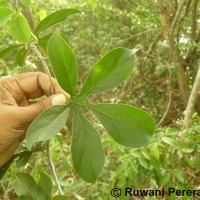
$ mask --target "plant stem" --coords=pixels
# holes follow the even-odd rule
[[[61,187],[56,173],[54,164],[53,163],[51,154],[50,149],[50,141],[47,141],[46,145],[47,149],[47,156],[51,172],[55,182],[56,186],[58,190],[61,195],[65,195],[64,194]],[[32,41],[30,44],[31,49],[34,51],[37,56],[39,61],[41,61],[42,65],[43,65],[45,70],[48,75],[51,82],[52,90],[52,94],[55,94],[55,91],[51,75],[47,64],[44,57],[42,55],[35,44]]]
[[[49,70],[48,66],[45,60],[45,59],[39,51],[36,45],[32,42],[31,41],[30,46],[37,56],[39,61],[41,61],[42,65],[43,65],[46,72],[49,77],[49,78],[51,82],[52,89],[52,91],[53,89],[52,94],[55,94],[55,91],[53,83],[51,76],[51,74]]]
[[[50,141],[47,141],[47,153],[48,161],[50,166],[51,172],[53,176],[56,186],[58,190],[61,195],[65,195],[64,194],[61,187],[56,173],[54,164],[53,163],[51,154],[50,149]]]

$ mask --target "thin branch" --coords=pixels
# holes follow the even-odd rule
[[[54,163],[53,165],[52,156],[50,150],[50,141],[47,141],[47,154],[48,160],[50,167],[51,172],[53,176],[56,186],[59,192],[59,194],[64,195],[64,194],[61,187],[56,173]]]
[[[196,34],[197,20],[197,10],[198,0],[192,0],[192,11],[191,9],[192,13],[191,16],[192,14],[191,21],[191,37],[194,42],[196,38]]]
[[[188,102],[185,113],[185,117],[183,122],[183,126],[184,128],[188,128],[191,122],[193,111],[194,113],[196,101],[198,96],[198,93],[200,85],[200,67],[199,67],[194,83],[192,89]]]
[[[42,65],[43,65],[46,72],[49,77],[51,83],[52,89],[52,94],[55,94],[55,90],[52,79],[50,71],[44,57],[42,55],[39,51],[36,45],[32,42],[30,44],[31,49],[34,51],[37,56],[38,61],[41,61]]]
[[[159,122],[158,121],[157,127],[158,127],[163,123],[166,118],[166,117],[168,114],[171,106],[172,100],[172,94],[171,79],[171,72],[169,67],[167,64],[167,67],[169,75],[168,81],[169,81],[168,85],[168,89],[169,93],[168,91],[169,95],[169,98],[166,110],[163,116]]]
[[[176,25],[178,21],[179,17],[186,2],[186,0],[182,0],[175,15],[174,20],[172,22],[170,33],[172,35],[173,35],[175,28]]]
[[[161,29],[149,29],[142,31],[134,35],[131,35],[130,37],[120,40],[120,43],[122,41],[129,40],[144,34],[148,32],[155,31],[161,31]]]
[[[56,186],[58,190],[61,195],[65,195],[64,194],[60,185],[55,169],[52,159],[51,153],[50,150],[50,141],[47,141],[46,148],[47,146],[47,156],[51,172],[55,182]],[[37,46],[32,42],[31,41],[30,46],[37,56],[38,60],[42,63],[44,67],[46,72],[48,75],[51,82],[52,90],[53,90],[52,93],[55,94],[55,90],[51,76],[49,69],[44,57],[42,55],[37,48]]]

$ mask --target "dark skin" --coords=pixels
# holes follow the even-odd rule
[[[55,93],[56,94],[52,95],[52,87],[51,82],[48,76],[42,73],[38,72],[30,72],[28,73],[20,74],[16,76],[0,79],[0,167],[4,165],[11,157],[20,143],[25,137],[27,129],[31,122],[43,111],[47,108],[53,105],[60,105],[65,104],[70,95],[65,92],[59,85],[56,79],[52,78]],[[34,99],[44,96],[47,96],[42,100],[33,102]]]

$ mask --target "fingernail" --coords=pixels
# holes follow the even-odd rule
[[[66,94],[66,98],[68,101],[71,97],[67,92]]]
[[[52,102],[52,106],[55,105],[62,105],[66,104],[66,98],[63,94],[60,94],[56,95],[54,98],[53,96]]]

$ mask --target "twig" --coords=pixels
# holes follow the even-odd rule
[[[45,59],[39,51],[36,45],[32,42],[31,41],[30,46],[37,56],[39,62],[40,60],[42,64],[43,65],[46,72],[49,77],[51,83],[52,89],[53,90],[52,93],[55,94],[55,90],[51,76],[51,74],[49,70],[48,66],[45,60]]]
[[[130,37],[123,39],[120,40],[120,42],[127,40],[129,40],[144,34],[148,32],[155,31],[160,31],[163,29],[148,29],[143,31],[142,31],[134,35],[130,35]]]
[[[51,74],[50,72],[47,64],[44,57],[42,55],[35,44],[34,43],[32,40],[30,43],[30,47],[34,52],[37,56],[39,62],[40,60],[42,64],[43,65],[46,72],[48,76],[51,83],[52,90],[51,93],[54,94],[55,94],[55,90],[52,79]],[[46,145],[47,149],[47,154],[48,160],[52,175],[56,184],[58,190],[61,195],[65,195],[64,194],[61,187],[59,182],[57,176],[54,165],[52,159],[52,157],[50,151],[50,143],[48,140]],[[17,0],[13,0],[13,4],[14,4],[16,10],[17,10],[19,6],[18,7],[18,2]]]
[[[169,99],[168,103],[167,108],[163,116],[157,125],[158,128],[161,124],[162,124],[166,117],[169,112],[169,110],[171,106],[172,98],[171,83],[171,72],[167,64],[167,68],[169,73],[169,79],[168,77],[169,83],[168,87],[169,95]]]
[[[183,122],[183,126],[184,128],[188,128],[191,122],[193,111],[194,113],[196,101],[198,96],[198,92],[200,85],[200,67],[199,67],[194,83],[192,89],[188,102],[185,113],[185,117]]]
[[[47,156],[51,172],[55,182],[56,186],[58,190],[61,195],[65,195],[64,194],[60,185],[55,169],[52,159],[51,153],[50,150],[50,141],[47,141],[46,145],[47,149]],[[45,70],[48,75],[51,82],[52,90],[53,90],[52,93],[55,94],[55,90],[51,76],[49,69],[44,57],[41,54],[37,48],[37,46],[32,42],[31,41],[30,46],[37,56],[39,61],[41,61],[42,65],[43,65]]]
[[[183,1],[179,4],[181,5],[179,6],[174,18],[174,19],[171,26],[170,34],[173,35],[175,29],[176,23],[177,23],[182,10],[185,4],[186,0],[181,0]]]
[[[198,4],[198,0],[193,0],[192,3],[192,10],[191,25],[191,37],[194,42],[196,38],[197,19],[197,12]]]
[[[58,190],[61,195],[65,195],[64,194],[61,187],[56,173],[54,163],[53,165],[52,156],[50,150],[50,141],[47,141],[47,155],[50,168],[55,182],[56,186]]]

